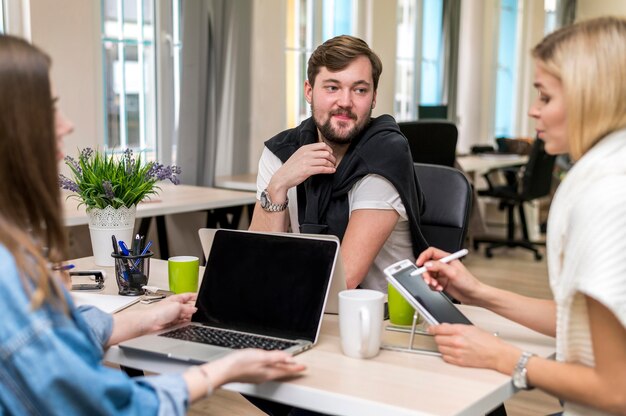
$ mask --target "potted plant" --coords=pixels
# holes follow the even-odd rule
[[[179,183],[178,175],[182,172],[179,166],[166,166],[154,161],[143,163],[140,154],[135,160],[132,149],[127,149],[121,156],[107,155],[102,151],[86,148],[79,152],[78,160],[70,156],[65,156],[65,163],[71,171],[70,178],[59,174],[59,186],[72,192],[70,196],[78,199],[81,205],[85,205],[89,221],[89,226],[95,263],[102,266],[113,266],[112,249],[112,234],[119,240],[131,241],[133,232],[137,204],[152,195],[157,194],[160,189],[156,183],[168,179],[175,184]]]

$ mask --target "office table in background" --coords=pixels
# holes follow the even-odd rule
[[[511,167],[524,165],[528,160],[528,156],[524,155],[508,154],[482,154],[480,155],[471,155],[457,156],[456,160],[463,171],[473,176],[475,179],[491,170],[506,167]]]
[[[247,173],[245,174],[232,175],[224,176],[220,176],[215,178],[215,187],[234,190],[248,191],[255,192],[257,191],[256,185],[257,173]]]
[[[157,230],[160,253],[163,258],[169,258],[169,253],[164,215],[190,212],[207,211],[207,227],[216,228],[218,224],[223,228],[236,228],[238,224],[244,206],[252,204],[256,201],[255,193],[186,185],[176,185],[164,183],[159,185],[161,189],[158,194],[139,204],[137,208],[137,218],[142,219],[139,229],[140,235],[146,235],[152,217],[156,217]],[[85,225],[89,223],[84,204],[80,208],[77,198],[65,198],[71,194],[65,190],[62,196],[65,226]]]
[[[318,344],[312,349],[296,356],[296,360],[308,366],[304,376],[286,381],[267,382],[259,386],[239,383],[227,384],[226,389],[331,414],[368,416],[373,415],[477,415],[487,413],[515,394],[510,377],[488,370],[457,367],[444,362],[440,357],[383,350],[373,359],[363,360],[346,357],[341,353],[337,315],[325,315]],[[490,332],[498,332],[501,338],[544,357],[554,354],[554,339],[537,333],[481,308],[460,306],[464,313],[478,326]],[[127,351],[112,346],[106,353],[105,361],[158,373],[182,372],[191,365],[184,362]],[[152,260],[149,284],[167,289],[167,261]],[[408,342],[408,334],[385,331],[385,342],[399,344]],[[107,275],[104,293],[115,294],[117,289],[112,268],[105,268]],[[79,269],[94,268],[92,257],[73,261]],[[132,308],[145,308],[147,305],[135,304]]]

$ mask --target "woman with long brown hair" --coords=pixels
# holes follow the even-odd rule
[[[65,286],[69,280],[54,269],[66,258],[66,241],[57,176],[57,164],[62,155],[59,145],[62,137],[72,131],[72,124],[56,109],[57,99],[52,96],[49,78],[50,59],[39,50],[21,39],[0,34],[0,309],[3,313],[0,325],[0,414],[152,414],[183,415],[189,403],[206,396],[215,388],[232,381],[257,383],[301,372],[305,368],[293,362],[288,354],[276,351],[243,350],[213,362],[192,368],[179,375],[130,378],[120,371],[102,365],[103,352],[107,347],[123,340],[189,320],[194,311],[195,294],[173,295],[148,311],[126,311],[112,316],[92,307],[75,308]]]

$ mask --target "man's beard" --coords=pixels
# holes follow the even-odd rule
[[[320,124],[316,116],[314,106],[311,105],[314,121],[318,130],[328,142],[340,145],[350,144],[354,138],[356,138],[366,127],[371,117],[372,109],[369,112],[361,121],[356,123],[352,129],[342,135],[332,126],[331,121],[333,115],[341,114],[346,115],[352,119],[357,121],[357,115],[347,110],[336,110],[329,113],[329,116],[325,123]]]

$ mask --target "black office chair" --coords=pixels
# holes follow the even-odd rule
[[[447,119],[448,105],[418,105],[418,119]]]
[[[451,252],[458,251],[463,247],[467,233],[472,203],[472,187],[465,175],[457,169],[445,166],[418,163],[414,163],[414,168],[424,196],[425,204],[425,210],[420,219],[420,227],[423,235],[429,245]],[[490,412],[487,416],[507,416],[505,405],[500,405]]]
[[[456,155],[456,147],[458,135],[457,127],[454,123],[444,120],[432,120],[428,121],[422,121],[402,122],[398,123],[401,131],[408,141],[414,162],[419,163],[441,165],[453,167]]]
[[[512,174],[510,168],[504,172],[507,180],[505,185],[495,185],[491,179],[491,174],[499,170],[493,170],[484,175],[490,189],[478,191],[479,196],[488,196],[500,199],[500,209],[507,209],[507,239],[479,238],[474,240],[474,248],[478,249],[480,243],[490,243],[485,250],[485,255],[489,258],[493,256],[492,249],[499,247],[520,247],[532,251],[537,261],[541,260],[542,256],[537,248],[537,244],[530,241],[526,219],[523,206],[524,203],[549,195],[551,190],[555,157],[547,154],[544,149],[544,142],[540,139],[536,139],[533,143],[527,164],[520,168],[516,173]],[[514,212],[517,207],[519,215],[522,235],[522,239],[515,239],[515,229]]]
[[[472,187],[463,173],[456,169],[444,166],[428,164],[415,163],[414,168],[424,195],[425,205],[425,210],[420,219],[420,227],[423,235],[429,245],[451,252],[459,251],[463,246],[467,232],[472,202]]]

